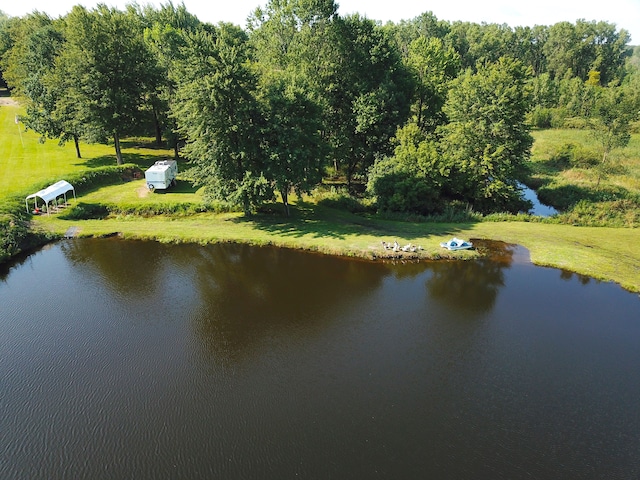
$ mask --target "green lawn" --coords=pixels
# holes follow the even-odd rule
[[[145,179],[140,179],[118,185],[103,187],[87,194],[82,197],[82,202],[93,203],[99,203],[107,201],[113,203],[140,204],[148,204],[159,203],[167,201],[178,202],[191,202],[193,203],[202,201],[202,189],[196,189],[187,181],[178,179],[176,186],[172,187],[166,191],[158,190],[152,192],[147,189]]]
[[[75,147],[71,142],[60,147],[55,140],[40,141],[40,136],[32,131],[25,131],[24,125],[15,123],[15,117],[23,112],[20,107],[11,105],[0,105],[0,182],[2,189],[0,196],[30,192],[35,185],[47,181],[53,183],[69,174],[101,166],[116,164],[115,151],[113,146],[81,143],[80,147],[82,159],[76,158]],[[149,146],[138,142],[123,142],[123,154],[126,163],[134,163],[145,169],[156,160],[173,156],[170,150],[145,148]]]

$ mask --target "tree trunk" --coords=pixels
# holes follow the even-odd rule
[[[77,158],[80,159],[82,158],[81,155],[79,144],[79,139],[77,135],[73,135],[74,142],[75,146],[76,154]]]
[[[119,133],[117,131],[115,132],[114,133],[114,142],[116,153],[117,165],[123,165],[123,160],[120,143]]]
[[[352,182],[353,176],[357,168],[358,162],[358,160],[353,161],[349,160],[348,163],[346,175],[347,187],[347,189],[350,194],[354,193],[352,190]]]
[[[281,193],[282,200],[285,208],[285,213],[288,218],[290,216],[290,212],[288,200],[288,191],[284,189],[282,189],[280,193]]]
[[[601,163],[598,169],[598,174],[596,186],[596,190],[599,190],[600,183],[604,172],[608,152],[606,148],[605,148],[602,159]]]
[[[162,131],[160,122],[157,109],[154,105],[153,109],[154,125],[155,129],[156,143],[158,147],[162,146]]]
[[[174,143],[174,158],[175,160],[179,160],[180,156],[179,155],[179,150],[178,141],[176,137],[176,141]]]

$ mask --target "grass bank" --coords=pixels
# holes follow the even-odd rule
[[[438,245],[452,236],[475,239],[497,240],[524,246],[530,251],[532,261],[538,265],[551,266],[601,280],[615,282],[631,291],[640,292],[640,246],[637,229],[577,227],[554,224],[519,222],[486,222],[458,224],[394,222],[364,217],[311,204],[301,203],[294,207],[294,215],[289,219],[272,215],[258,215],[246,217],[239,213],[203,213],[185,217],[157,216],[146,218],[138,216],[118,216],[101,220],[70,221],[54,216],[41,216],[34,221],[38,229],[61,236],[72,226],[78,227],[80,236],[103,236],[116,234],[128,239],[141,239],[165,242],[189,242],[203,244],[222,242],[240,242],[255,245],[271,245],[331,254],[374,259],[384,258],[421,259],[473,258],[479,255],[478,251],[447,252]],[[395,241],[402,245],[411,243],[423,247],[418,253],[396,254],[382,248],[381,241]]]
[[[530,165],[530,175],[527,183],[536,190],[541,201],[563,212],[557,220],[564,223],[591,226],[614,226],[640,228],[640,134],[634,134],[625,148],[614,149],[609,156],[607,162],[603,165],[601,148],[588,130],[573,129],[551,129],[534,132],[534,143]]]

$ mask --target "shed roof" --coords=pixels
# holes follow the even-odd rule
[[[70,191],[75,191],[73,186],[65,180],[60,180],[54,184],[47,187],[37,192],[27,196],[26,200],[38,197],[42,199],[46,204],[58,197],[65,194]]]

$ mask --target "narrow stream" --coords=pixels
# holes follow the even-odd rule
[[[531,201],[533,203],[533,207],[528,213],[539,216],[546,217],[555,215],[559,213],[554,207],[548,206],[540,202],[536,193],[535,190],[532,189],[523,184],[519,184],[519,185],[523,192],[524,198]]]

